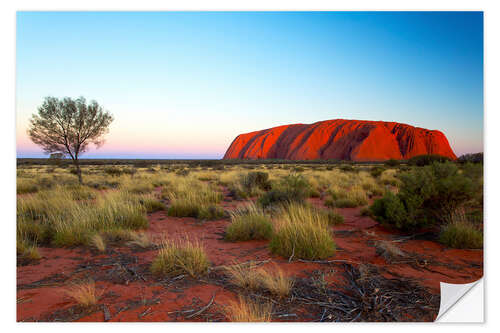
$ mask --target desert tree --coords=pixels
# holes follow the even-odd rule
[[[79,182],[82,183],[81,170],[79,164],[79,159],[80,155],[88,150],[90,144],[100,147],[104,142],[104,136],[109,130],[109,126],[113,120],[113,116],[109,112],[104,110],[96,101],[91,101],[87,104],[85,98],[81,97],[77,99],[65,98],[60,100],[54,97],[46,97],[43,103],[38,109],[38,113],[32,115],[29,127],[27,131],[32,141],[43,148],[46,153],[60,153],[70,156],[76,169]]]

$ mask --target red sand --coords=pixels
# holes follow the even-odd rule
[[[430,154],[438,154],[456,160],[456,156],[452,150],[445,135],[441,132],[436,130],[429,130],[393,122],[351,120],[337,119],[317,122],[313,124],[301,124],[285,125],[264,130],[238,135],[227,150],[223,159],[281,159],[300,160],[331,159],[361,161],[381,161],[391,159],[407,159],[417,155]]]
[[[111,321],[164,321],[187,320],[196,321],[207,320],[206,316],[188,319],[178,314],[184,308],[199,308],[208,303],[215,293],[214,303],[210,309],[222,309],[232,300],[237,300],[238,295],[233,291],[207,281],[181,280],[166,287],[144,272],[145,280],[122,278],[111,256],[128,258],[130,267],[146,272],[157,251],[153,250],[134,250],[124,245],[110,249],[106,254],[97,255],[89,250],[80,248],[71,249],[41,248],[42,259],[37,263],[17,268],[17,321],[52,321],[59,320],[104,321],[103,303],[107,307]],[[403,277],[415,278],[432,293],[439,294],[439,282],[464,283],[475,281],[482,276],[483,250],[463,250],[447,249],[435,241],[411,239],[394,243],[409,255],[406,263],[390,263],[376,253],[373,241],[386,240],[399,240],[406,236],[381,227],[370,218],[360,216],[357,208],[349,209],[338,209],[345,219],[345,224],[333,227],[338,252],[329,260],[344,260],[355,263],[369,263],[378,267],[384,276],[392,278]],[[164,211],[149,215],[150,226],[147,232],[157,239],[164,237],[172,238],[183,237],[201,241],[213,266],[253,260],[260,261],[271,259],[265,265],[270,268],[278,266],[290,276],[307,277],[315,271],[320,270],[326,274],[326,281],[334,286],[341,282],[342,265],[332,266],[318,263],[288,262],[288,258],[279,257],[270,253],[267,241],[253,241],[232,243],[223,241],[223,232],[230,219],[202,222],[194,219],[168,217]],[[64,293],[69,282],[88,278],[96,279],[96,287],[102,296],[98,307],[83,314],[74,301]],[[227,320],[214,312],[213,320]],[[316,205],[321,205],[320,199],[314,199]]]

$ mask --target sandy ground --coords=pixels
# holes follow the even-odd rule
[[[241,291],[229,284],[216,272],[197,280],[182,276],[162,279],[152,276],[149,271],[150,264],[157,253],[156,249],[143,250],[122,245],[108,249],[106,253],[100,254],[84,248],[63,249],[59,248],[39,248],[43,258],[36,263],[17,267],[17,321],[227,321],[224,309],[231,301],[236,301]],[[228,265],[236,262],[259,261],[271,269],[279,267],[292,277],[300,279],[322,276],[328,287],[334,290],[346,285],[344,277],[347,263],[357,266],[361,264],[371,264],[387,279],[409,279],[421,286],[430,294],[436,296],[433,302],[439,306],[439,282],[468,283],[479,279],[483,273],[483,251],[447,249],[424,233],[413,237],[383,228],[370,218],[361,216],[358,208],[338,209],[344,217],[346,223],[333,227],[337,251],[335,255],[320,263],[291,260],[271,254],[268,248],[268,241],[227,242],[223,240],[224,230],[230,220],[200,221],[190,218],[172,218],[162,211],[148,215],[150,226],[147,231],[154,239],[184,237],[201,241],[213,266]],[[93,279],[101,297],[97,306],[83,309],[65,293],[70,283],[88,279]],[[294,321],[313,321],[323,317],[317,307],[310,307],[291,302],[279,307],[285,310],[274,316],[273,320]],[[395,260],[390,260],[377,253],[375,244],[382,240],[391,241],[404,251],[404,256]],[[435,317],[438,309],[432,308],[425,317],[408,319],[432,321]],[[243,203],[227,199],[222,205],[225,209],[230,210]],[[310,199],[314,205],[322,206],[321,199]],[[207,304],[211,305],[200,314],[194,315]]]

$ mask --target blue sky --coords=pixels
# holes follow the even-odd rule
[[[116,116],[104,147],[87,153],[86,157],[169,158],[220,158],[237,134],[292,123],[308,123],[335,118],[395,121],[445,132],[456,155],[483,150],[483,15],[479,12],[371,12],[284,12],[37,12],[19,12],[17,18],[17,153],[19,157],[43,157],[42,151],[28,140],[26,132],[29,117],[46,96],[73,97],[83,96],[98,101]]]

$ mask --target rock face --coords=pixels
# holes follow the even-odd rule
[[[407,159],[417,155],[430,154],[438,154],[455,160],[456,157],[443,133],[437,130],[429,130],[395,122],[369,121],[336,119],[317,122],[313,124],[298,124],[286,125],[239,135],[234,140],[226,152],[223,159],[281,159],[300,160],[331,159],[361,161],[382,161],[390,159]]]

